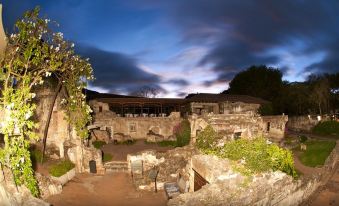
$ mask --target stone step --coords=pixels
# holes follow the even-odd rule
[[[128,172],[128,163],[125,161],[109,161],[111,162],[106,162],[104,165],[105,168],[107,172]]]

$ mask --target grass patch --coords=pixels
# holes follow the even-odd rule
[[[64,160],[56,164],[51,166],[49,169],[49,174],[55,177],[59,177],[65,174],[70,170],[74,168],[76,166],[69,160]]]
[[[96,148],[99,149],[103,148],[101,147],[107,143],[104,141],[95,141],[93,143],[92,141],[92,145]]]
[[[317,124],[312,130],[312,132],[319,135],[334,136],[339,138],[339,122],[335,121],[325,121]]]
[[[103,162],[107,162],[112,160],[113,156],[111,154],[107,153],[108,154],[104,153],[103,156]]]
[[[336,143],[335,141],[307,141],[305,143],[307,147],[306,151],[300,151],[300,148],[297,150],[301,152],[300,153],[299,158],[302,163],[307,166],[314,167],[318,166],[322,166],[333,149],[335,147]]]

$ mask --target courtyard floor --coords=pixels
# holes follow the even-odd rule
[[[134,186],[131,178],[128,173],[107,173],[103,176],[90,174],[79,174],[64,186],[62,193],[57,195],[51,196],[46,200],[54,206],[92,206],[96,205],[101,206],[165,206],[167,202],[167,199],[164,191],[158,191],[158,193],[143,191],[137,191]]]
[[[112,155],[114,161],[126,161],[127,159],[127,154],[134,154],[141,151],[148,150],[155,150],[159,152],[165,152],[171,149],[173,149],[173,147],[163,147],[159,146],[156,144],[146,144],[143,140],[139,140],[132,144],[133,145],[119,144],[117,145],[112,143],[108,144],[105,145],[101,148],[104,153],[108,153]]]

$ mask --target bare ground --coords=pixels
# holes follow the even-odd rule
[[[102,149],[104,153],[108,153],[112,155],[113,157],[112,161],[113,160],[118,161],[126,161],[127,159],[127,154],[134,154],[141,151],[150,149],[155,150],[159,152],[165,152],[168,150],[173,149],[173,147],[161,147],[156,144],[146,144],[145,145],[144,140],[138,140],[132,145],[128,145],[120,144],[116,145],[112,143],[103,146]]]
[[[158,193],[143,191],[137,191],[132,182],[130,175],[126,173],[111,173],[103,176],[88,174],[79,174],[71,181],[65,185],[61,194],[49,197],[47,201],[55,206],[131,206],[165,206],[167,202],[167,199],[163,191],[158,191]]]

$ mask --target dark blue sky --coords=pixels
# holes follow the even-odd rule
[[[42,0],[38,1],[28,0],[3,0],[3,19],[6,32],[11,32],[15,20],[21,16],[24,11],[34,8],[37,4],[41,6],[41,15],[58,22],[61,26],[57,29],[64,33],[64,37],[76,43],[76,49],[84,56],[89,57],[94,69],[96,80],[90,87],[98,90],[126,94],[146,85],[157,87],[162,90],[162,96],[173,97],[195,92],[220,92],[227,88],[227,84],[236,73],[254,64],[264,64],[280,68],[284,74],[284,79],[291,81],[301,81],[311,73],[339,72],[339,0],[286,0],[282,1],[262,0],[253,1],[225,0],[122,0],[118,1],[108,0],[64,0],[50,1]]]

